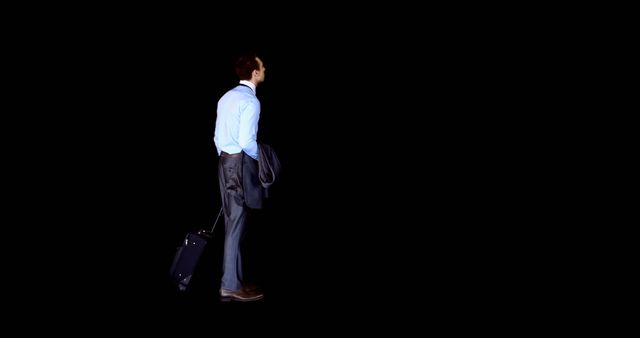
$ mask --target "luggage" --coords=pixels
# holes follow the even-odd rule
[[[210,232],[206,230],[201,230],[197,232],[191,232],[187,234],[184,241],[181,246],[178,247],[171,266],[170,269],[170,273],[171,277],[178,287],[179,291],[185,291],[191,280],[194,272],[207,243],[211,239],[222,210],[222,207]]]

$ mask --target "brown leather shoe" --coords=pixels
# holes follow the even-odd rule
[[[249,283],[243,283],[243,289],[248,292],[258,291],[259,287],[257,285]]]
[[[249,292],[260,291],[260,287],[257,286],[257,285],[250,283],[242,283],[242,288],[247,292]],[[222,288],[220,288],[220,292],[222,293]]]
[[[232,301],[230,300],[246,302],[249,301],[255,301],[263,298],[264,295],[262,293],[255,290],[250,291],[244,288],[234,291],[230,291],[220,288],[221,301]]]

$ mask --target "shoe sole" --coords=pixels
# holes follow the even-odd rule
[[[221,296],[220,299],[223,302],[237,301],[242,302],[246,302],[255,301],[259,300],[263,298],[263,295],[261,295],[256,297],[247,299],[236,298],[231,296]]]

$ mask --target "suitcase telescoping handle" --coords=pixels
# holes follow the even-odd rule
[[[213,233],[214,230],[217,224],[219,218],[222,212],[223,208],[221,207],[217,217],[212,228],[210,232]]]

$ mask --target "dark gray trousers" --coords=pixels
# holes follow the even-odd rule
[[[222,156],[219,158],[218,173],[225,223],[224,251],[223,266],[223,274],[221,284],[221,288],[230,291],[234,291],[242,288],[243,272],[241,248],[241,241],[245,232],[248,211],[244,201],[244,193],[242,183],[242,158],[243,155],[236,157],[226,157]]]

